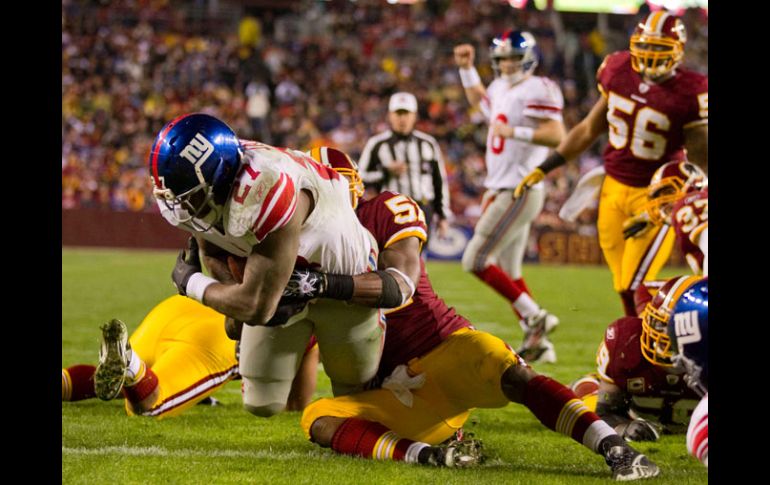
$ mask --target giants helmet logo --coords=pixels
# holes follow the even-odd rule
[[[687,312],[675,314],[674,317],[675,330],[679,347],[680,346],[690,343],[701,341],[701,335],[697,311],[693,310]]]
[[[180,156],[186,159],[195,166],[195,170],[199,180],[203,183],[205,180],[201,172],[201,166],[209,157],[213,153],[214,149],[213,145],[198,131],[193,139],[192,138],[186,147],[180,152]]]

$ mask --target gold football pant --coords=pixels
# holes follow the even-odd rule
[[[625,185],[609,176],[605,176],[601,191],[597,225],[600,246],[613,277],[613,288],[619,293],[626,290],[635,290],[643,281],[654,279],[669,257],[675,240],[674,231],[666,226],[653,228],[640,237],[624,240],[622,228],[624,220],[641,212],[647,201],[647,187],[638,188]]]
[[[224,330],[224,316],[214,310],[186,297],[175,295],[163,301],[150,312],[129,339],[133,351],[139,355],[158,377],[159,397],[151,409],[142,414],[150,416],[164,417],[177,415],[216,391],[237,375],[238,365],[235,355],[235,342],[227,337]],[[134,414],[129,407],[126,402],[127,414]]]
[[[404,404],[389,389],[378,389],[347,396],[320,399],[310,404],[303,413],[301,424],[306,436],[310,438],[310,427],[317,418],[327,416],[348,418],[353,417],[380,423],[393,431],[401,437],[431,444],[438,444],[450,437],[464,424],[473,408],[495,408],[505,406],[509,401],[501,390],[501,377],[508,367],[523,362],[505,342],[491,334],[467,328],[463,328],[451,334],[447,339],[424,356],[412,359],[408,365],[409,374],[413,376],[423,373],[426,379],[422,387],[411,391],[413,399],[411,406]]]

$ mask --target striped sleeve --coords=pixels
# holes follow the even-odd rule
[[[265,197],[252,229],[258,242],[262,241],[268,234],[279,229],[287,224],[295,212],[298,198],[295,186],[290,176],[285,173],[281,173],[276,183],[270,189]]]
[[[561,91],[557,85],[552,81],[546,78],[539,78],[537,83],[533,83],[532,96],[525,101],[523,114],[531,117],[558,120],[562,120],[562,111],[564,103]]]
[[[708,468],[708,393],[702,399],[693,412],[687,432],[686,439],[687,448],[688,452],[697,458]]]
[[[385,132],[376,135],[368,139],[366,144],[363,149],[358,162],[359,173],[364,183],[377,183],[382,181],[384,175],[378,153],[376,151],[382,142],[388,138],[390,132]]]

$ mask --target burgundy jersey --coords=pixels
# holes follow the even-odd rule
[[[684,130],[697,125],[708,123],[708,78],[696,72],[679,68],[673,77],[659,84],[645,83],[637,72],[632,69],[628,50],[609,54],[597,71],[598,87],[608,104],[607,114],[609,142],[603,154],[606,173],[622,183],[635,187],[646,187],[656,169],[667,162],[686,159],[684,151]]]
[[[421,260],[421,271],[414,295],[404,306],[386,312],[387,324],[386,337],[378,375],[381,380],[391,374],[396,366],[407,363],[411,359],[426,354],[442,342],[446,337],[460,328],[471,327],[470,322],[458,314],[436,295],[428,278],[423,261]],[[414,236],[423,242],[427,242],[427,228],[423,212],[412,199],[402,194],[385,191],[367,201],[361,201],[357,209],[357,215],[362,225],[372,233],[382,253],[392,244],[407,237]]]
[[[676,202],[673,206],[671,220],[681,252],[686,258],[694,273],[703,274],[703,264],[704,256],[697,242],[704,229],[708,227],[708,188],[701,191],[690,194]]]
[[[630,413],[633,417],[640,417],[661,423],[671,432],[684,432],[689,422],[691,414],[701,398],[685,384],[681,374],[671,374],[663,367],[655,365],[644,358],[641,352],[640,338],[642,331],[642,319],[635,317],[623,317],[610,324],[605,333],[605,338],[597,354],[598,371],[601,378],[619,387],[627,396]]]

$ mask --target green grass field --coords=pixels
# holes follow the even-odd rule
[[[197,406],[183,416],[159,421],[125,415],[122,399],[106,403],[93,400],[62,404],[62,483],[206,484],[211,483],[310,484],[590,484],[610,482],[611,475],[602,458],[567,438],[545,428],[523,406],[512,404],[500,409],[475,411],[465,429],[483,439],[488,460],[479,468],[462,470],[440,469],[343,457],[305,441],[299,426],[299,413],[287,413],[268,419],[259,419],[242,410],[238,380],[216,394],[223,406]],[[164,252],[63,249],[62,254],[62,366],[97,362],[100,333],[98,326],[114,316],[125,320],[132,332],[155,303],[176,292],[169,278],[176,253]],[[593,369],[595,351],[606,326],[621,314],[620,302],[612,291],[609,272],[605,267],[527,266],[524,274],[538,301],[561,318],[561,324],[552,337],[560,361],[534,368],[566,384]],[[517,348],[522,334],[506,302],[453,263],[430,263],[430,277],[438,293],[479,328],[497,335]],[[700,463],[686,454],[684,436],[665,436],[657,443],[636,445],[662,468],[661,476],[650,482],[664,484],[707,484],[707,473]],[[316,397],[331,395],[329,381],[321,371]],[[677,274],[676,268],[663,275]]]

